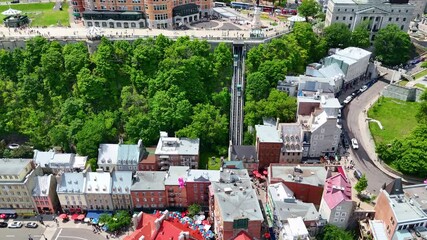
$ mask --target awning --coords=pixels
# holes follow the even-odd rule
[[[161,158],[169,158],[167,159],[171,158],[167,155],[162,155],[158,157]]]
[[[67,214],[63,213],[64,214],[60,214],[59,217],[59,218],[64,219],[68,218]]]
[[[94,211],[88,211],[87,215],[85,216],[88,218],[99,218],[99,217],[101,213],[102,212]]]
[[[77,214],[73,214],[71,217],[72,220],[77,220],[77,219],[79,215]]]
[[[0,209],[0,213],[5,214],[16,214],[16,211],[12,209]]]
[[[86,217],[85,216],[84,214],[80,214],[79,216],[78,214],[77,220],[82,220]]]

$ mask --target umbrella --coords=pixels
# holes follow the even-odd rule
[[[67,214],[63,213],[64,214],[60,214],[59,217],[59,218],[64,219],[68,218]]]
[[[424,179],[424,184],[427,184],[427,178],[425,181]]]
[[[99,220],[97,218],[93,218],[95,219],[92,219],[92,224],[98,224]]]
[[[204,225],[209,225],[209,221],[207,220],[203,220],[202,223]]]
[[[5,219],[6,218],[6,214],[0,214],[0,219]]]
[[[90,222],[90,218],[84,218],[84,222],[86,223]]]
[[[79,214],[81,215],[78,215],[77,219],[79,220],[83,220],[85,217],[85,215],[83,214]]]
[[[263,173],[264,175],[268,175],[268,171],[266,170],[264,170]]]
[[[268,232],[264,234],[264,237],[268,239],[269,238],[271,237],[270,232],[269,234]]]
[[[79,215],[77,214],[73,214],[71,217],[72,220],[77,220]]]
[[[252,174],[253,173],[255,175],[259,174],[258,170],[253,170]]]
[[[301,22],[305,21],[305,18],[298,15],[294,16],[291,17],[287,19],[290,21],[293,22]]]
[[[9,8],[8,10],[2,12],[2,14],[8,16],[20,14],[22,11]]]

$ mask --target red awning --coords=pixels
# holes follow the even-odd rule
[[[79,216],[78,214],[77,220],[83,220],[85,218],[85,214],[80,214]]]
[[[77,220],[79,215],[77,214],[73,214],[71,217],[72,220]]]
[[[258,170],[253,170],[252,174],[253,173],[255,175],[259,174]]]
[[[270,232],[269,234],[268,232],[264,234],[264,237],[268,239],[271,237]]]
[[[59,217],[59,218],[64,219],[68,218],[67,214],[63,213],[64,214],[60,214]]]

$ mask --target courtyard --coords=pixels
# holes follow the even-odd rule
[[[63,3],[63,10],[61,11],[57,10],[53,10],[55,3],[54,2],[50,3],[42,3],[20,4],[16,4],[9,6],[14,9],[22,11],[22,15],[27,15],[31,19],[30,26],[35,27],[59,26],[59,24],[63,26],[69,26],[69,22],[68,3]],[[0,13],[10,8],[8,5],[0,5]],[[6,16],[2,16],[1,23],[3,23],[3,18]]]

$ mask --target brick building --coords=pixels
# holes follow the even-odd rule
[[[131,195],[132,201],[134,208],[138,209],[145,208],[159,208],[161,209],[167,207],[167,203],[165,187],[164,180],[167,173],[159,171],[137,171],[133,178],[133,182],[131,188]]]
[[[266,168],[272,163],[279,163],[280,155],[283,142],[280,136],[279,132],[274,125],[255,125],[256,133],[256,144],[257,158],[259,162],[259,168]]]
[[[58,211],[60,206],[58,196],[56,192],[56,178],[51,174],[49,175],[39,176],[35,177],[35,187],[32,194],[34,201],[36,205],[37,211],[40,214],[53,214]]]

